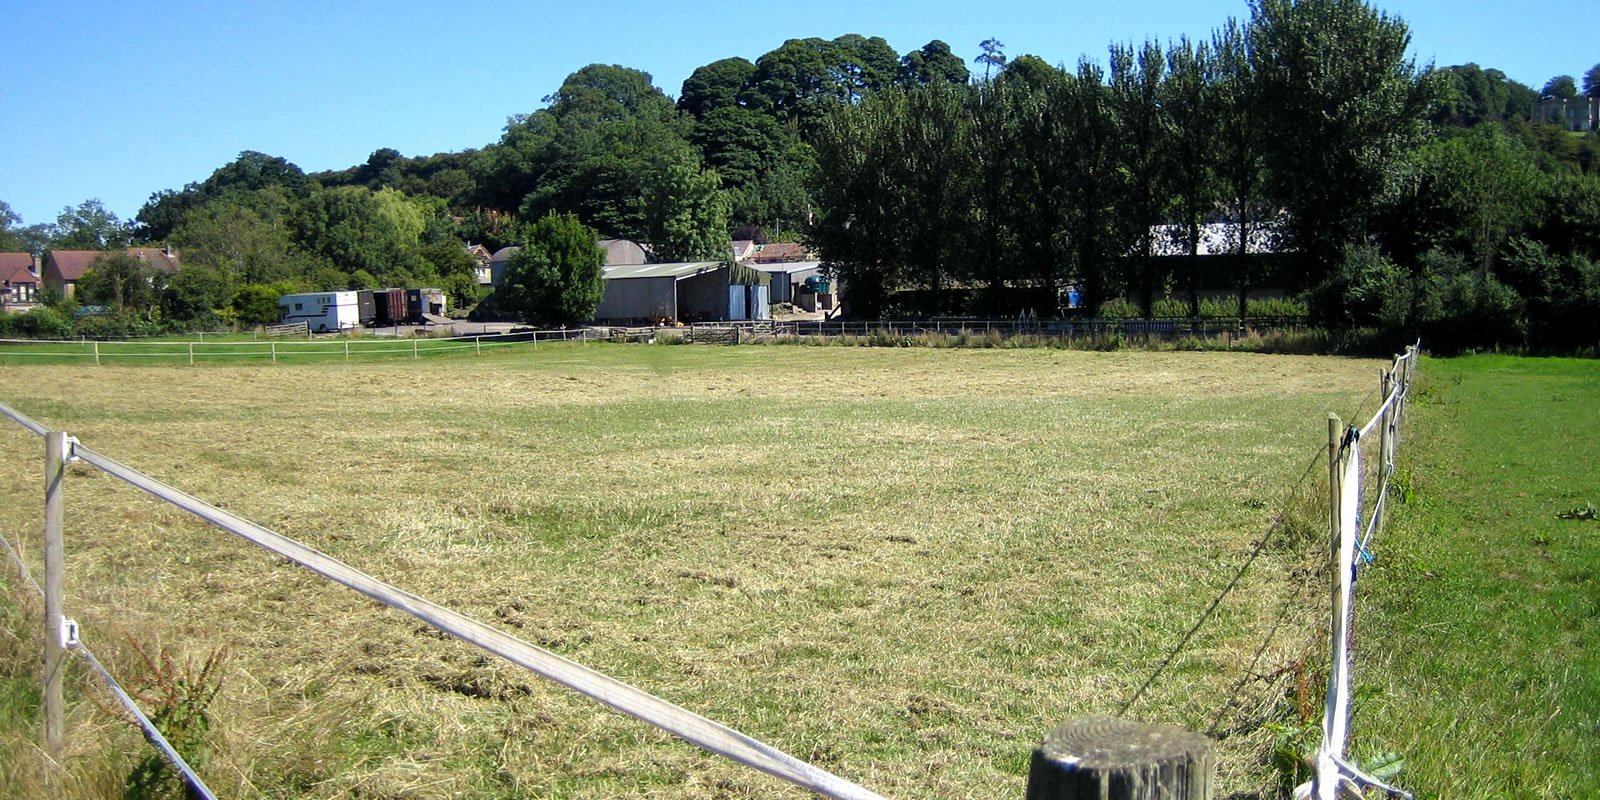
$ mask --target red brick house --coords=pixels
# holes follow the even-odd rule
[[[85,272],[89,270],[94,260],[109,251],[91,250],[52,250],[45,253],[41,277],[45,286],[57,288],[67,297],[73,297],[77,283]],[[134,247],[127,250],[128,254],[148,264],[153,270],[170,273],[178,271],[178,253],[170,248],[150,247]]]
[[[7,312],[19,312],[37,305],[40,286],[40,278],[36,271],[36,261],[31,253],[8,253],[0,253],[0,310]]]

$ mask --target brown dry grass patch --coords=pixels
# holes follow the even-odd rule
[[[1247,354],[589,346],[422,362],[175,368],[0,367],[0,399],[108,455],[399,585],[663,696],[893,797],[1019,796],[1028,752],[1050,726],[1078,714],[1117,711],[1236,570],[1323,436],[1327,410],[1349,414],[1376,385],[1375,361]],[[111,668],[138,671],[124,638],[160,643],[193,660],[224,646],[230,652],[207,779],[226,797],[688,797],[801,796],[772,779],[727,763],[505,665],[168,509],[91,470],[73,467],[68,486],[68,608]],[[1268,550],[1216,617],[1130,715],[1205,729],[1226,705],[1224,789],[1270,790],[1259,719],[1282,710],[1285,679],[1245,675],[1308,554],[1282,546]],[[12,425],[0,431],[0,530],[36,558],[40,441]],[[83,702],[74,705],[74,796],[103,797],[144,744]],[[1288,665],[1314,636],[1316,618],[1301,614],[1269,641],[1259,674]],[[0,741],[8,756],[25,752],[30,733],[12,729]]]

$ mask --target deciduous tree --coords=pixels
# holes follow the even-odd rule
[[[1346,244],[1363,240],[1369,220],[1389,186],[1396,164],[1425,134],[1424,119],[1434,95],[1435,82],[1406,56],[1410,33],[1405,23],[1356,0],[1255,0],[1248,36],[1250,58],[1258,89],[1272,197],[1290,212],[1289,233],[1299,252],[1307,286],[1321,280],[1342,257]]]
[[[591,320],[602,296],[604,285],[604,253],[597,246],[596,232],[571,214],[550,214],[529,226],[527,240],[511,258],[496,296],[498,305],[535,325],[568,327]]]

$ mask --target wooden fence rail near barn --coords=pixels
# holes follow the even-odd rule
[[[830,798],[842,800],[883,800],[878,794],[723,725],[476,620],[385,583],[297,541],[196,498],[107,457],[1,403],[0,412],[44,440],[44,587],[37,586],[16,549],[0,537],[24,582],[37,590],[44,600],[42,693],[44,750],[58,764],[63,752],[61,665],[66,653],[75,653],[98,674],[199,797],[213,795],[92,654],[63,603],[65,464],[78,460],[229,533],[444,632],[712,752]],[[1360,429],[1341,429],[1337,418],[1329,419],[1330,525],[1334,561],[1332,654],[1322,744],[1316,756],[1316,777],[1299,795],[1332,800],[1345,784],[1375,786],[1404,795],[1343,761],[1349,708],[1351,591],[1358,553],[1366,555],[1372,537],[1382,526],[1399,427],[1419,351],[1413,345],[1381,377],[1384,399],[1375,417]],[[1050,733],[1033,755],[1026,797],[1030,800],[1211,800],[1216,753],[1207,737],[1170,726],[1152,726],[1097,716],[1067,722]],[[1374,431],[1379,432],[1377,479],[1381,486],[1370,508],[1363,505],[1360,441]],[[1359,520],[1369,520],[1363,537]]]

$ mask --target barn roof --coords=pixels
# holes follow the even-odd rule
[[[605,267],[604,277],[608,280],[635,278],[655,278],[670,277],[681,279],[723,267],[727,263],[720,261],[700,261],[656,264],[621,265]]]

